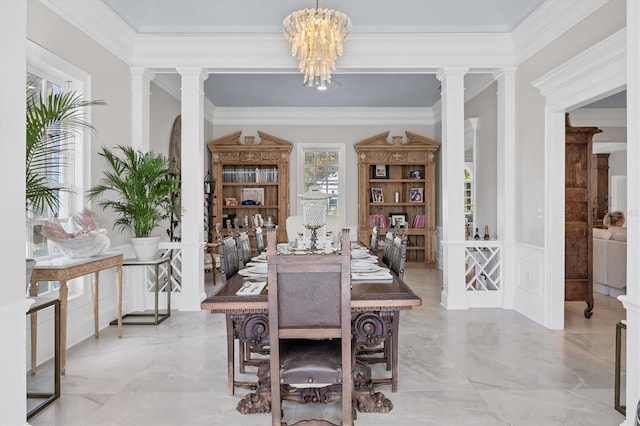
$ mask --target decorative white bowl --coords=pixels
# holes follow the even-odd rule
[[[110,245],[110,240],[105,230],[102,230],[76,236],[75,238],[59,240],[51,240],[61,252],[66,256],[72,258],[83,258],[96,256],[106,251]]]

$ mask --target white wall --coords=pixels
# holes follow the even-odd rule
[[[95,185],[101,177],[107,163],[97,154],[102,146],[112,147],[119,144],[131,146],[131,135],[130,74],[128,65],[37,1],[30,0],[27,4],[27,37],[32,41],[85,71],[91,76],[90,99],[101,99],[107,101],[107,106],[93,108],[91,118],[96,131],[90,151],[91,161],[88,171],[91,177],[89,185]],[[93,312],[90,279],[80,279],[75,292],[69,294],[68,316],[67,347],[71,347],[93,334]],[[112,269],[100,273],[100,328],[108,327],[108,322],[116,318],[115,273]],[[114,215],[97,208],[96,212],[102,224],[109,232],[112,247],[116,248],[129,241],[130,235],[120,233],[111,229]],[[44,362],[52,353],[51,348],[44,343],[40,345],[38,362]],[[72,374],[74,365],[69,365],[67,371]],[[43,331],[49,326],[41,321]],[[43,316],[45,322],[47,317]]]
[[[545,106],[544,99],[530,83],[604,38],[625,26],[625,0],[612,0],[518,66],[516,77],[516,162],[517,162],[515,219],[516,241],[537,246],[543,246],[543,221],[537,217],[537,210],[544,207],[544,118]]]
[[[479,229],[480,235],[483,235],[485,225],[489,225],[489,232],[492,237],[497,234],[497,166],[497,83],[492,84],[465,104],[465,118],[478,117],[478,123],[476,133],[476,148],[474,154],[475,175],[474,180],[475,201],[474,212],[474,225]]]

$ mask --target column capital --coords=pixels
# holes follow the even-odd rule
[[[468,72],[469,68],[467,67],[445,67],[437,70],[436,77],[439,81],[444,81],[447,77],[452,76],[464,76]]]
[[[498,80],[504,78],[515,78],[515,74],[517,67],[502,67],[494,72],[491,77],[495,80]]]
[[[155,79],[155,73],[145,67],[134,66],[130,67],[131,76],[140,76],[145,77],[151,81],[151,80]]]
[[[197,76],[200,82],[204,82],[207,78],[209,74],[207,70],[201,67],[177,67],[176,70],[183,78]]]

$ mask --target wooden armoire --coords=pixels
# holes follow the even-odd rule
[[[592,196],[592,136],[602,131],[596,127],[574,127],[570,125],[569,114],[566,114],[565,131],[565,301],[585,301],[587,305],[583,313],[587,319],[592,316],[594,304],[592,274],[593,259],[592,252],[593,205]]]

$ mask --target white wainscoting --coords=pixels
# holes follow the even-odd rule
[[[514,244],[515,276],[515,310],[536,322],[544,325],[544,286],[542,281],[544,276],[544,249],[540,247],[522,244]]]

